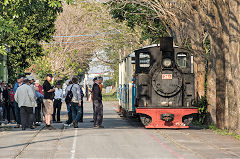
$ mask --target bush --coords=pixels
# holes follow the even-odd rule
[[[103,84],[104,89],[105,88],[109,86],[114,86],[116,81],[113,79],[107,79],[109,80],[105,80]]]

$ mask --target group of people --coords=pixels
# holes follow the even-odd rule
[[[0,88],[0,95],[1,107],[3,110],[2,119],[8,122],[6,123],[8,124],[12,123],[16,123],[18,124],[14,127],[16,128],[20,128],[21,122],[21,110],[19,106],[14,97],[19,87],[22,86],[25,81],[23,77],[19,76],[16,83],[15,82],[14,87],[10,84],[5,83],[1,83]],[[40,123],[42,121],[41,116],[41,103],[43,96],[43,90],[41,85],[40,84],[39,80],[36,80],[34,84],[34,79],[31,77],[27,78],[29,86],[34,90],[33,92],[37,94],[33,96],[37,98],[35,98],[36,108],[34,109],[35,113],[34,119],[33,119],[35,123],[34,125],[39,125],[39,121]],[[38,97],[38,98],[36,97],[37,95]]]
[[[61,122],[60,116],[62,104],[65,100],[67,107],[68,115],[68,119],[65,124],[69,125],[73,124],[74,128],[78,128],[78,123],[83,121],[83,100],[84,94],[80,85],[79,84],[78,78],[74,77],[70,80],[67,81],[67,87],[65,91],[62,90],[60,82],[57,82],[55,87],[51,85],[52,78],[53,78],[52,74],[47,74],[46,79],[41,86],[39,80],[35,81],[33,77],[19,77],[16,83],[12,89],[9,85],[4,85],[4,87],[0,87],[0,94],[3,100],[4,109],[6,113],[7,121],[10,122],[10,109],[12,109],[13,117],[17,124],[14,128],[18,128],[22,127],[22,130],[26,130],[27,127],[33,129],[37,127],[35,126],[40,126],[44,116],[46,127],[47,129],[51,130],[56,128],[51,126],[51,121],[56,122]],[[102,123],[103,118],[102,91],[102,85],[103,77],[98,77],[94,78],[94,82],[92,90],[90,90],[93,103],[93,116],[94,128],[103,128]]]
[[[77,83],[78,83],[78,79],[77,78],[73,78],[71,82],[70,80],[67,84],[68,85],[65,92],[66,96],[65,101],[67,106],[68,114],[68,119],[66,122],[68,125],[72,123],[73,123],[74,128],[78,128],[78,124],[79,122],[83,122],[83,92],[81,88]],[[93,103],[93,120],[90,122],[94,122],[93,128],[103,128],[102,124],[103,118],[103,113],[102,94],[102,86],[103,78],[101,77],[97,77],[93,79],[93,85],[92,90],[90,90]],[[72,94],[71,100],[68,100],[68,94]],[[86,86],[86,93],[88,92],[88,88]]]

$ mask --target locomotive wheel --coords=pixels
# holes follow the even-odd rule
[[[143,114],[141,114],[140,117],[140,119],[143,125],[145,126],[149,125],[152,121],[151,117],[147,115]]]

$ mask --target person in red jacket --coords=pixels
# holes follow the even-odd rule
[[[36,80],[35,83],[35,87],[38,87],[39,92],[43,95],[44,95],[43,91],[43,87],[44,86],[40,85],[40,81],[38,80]]]

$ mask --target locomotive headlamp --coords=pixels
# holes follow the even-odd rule
[[[165,59],[163,59],[163,66],[165,67],[169,67],[173,64],[172,63],[171,59],[167,58]]]

